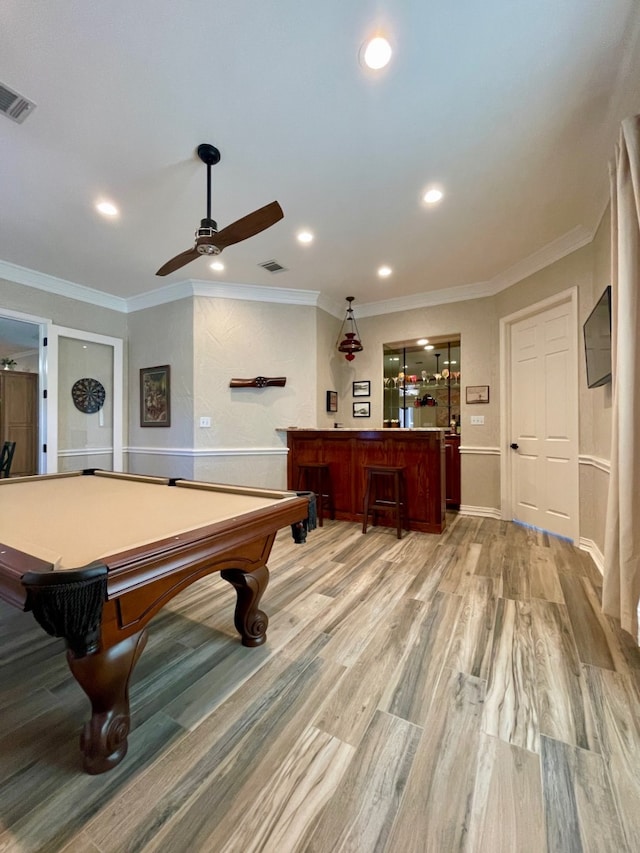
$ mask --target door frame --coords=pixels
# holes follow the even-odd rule
[[[38,446],[37,461],[39,474],[47,471],[47,454],[45,450],[47,439],[47,405],[48,401],[44,391],[46,384],[45,343],[51,323],[51,319],[3,308],[0,308],[0,316],[33,325],[38,326],[39,332],[38,359],[39,386],[38,391]]]
[[[113,410],[113,441],[112,458],[114,471],[123,471],[124,458],[123,449],[123,399],[124,391],[123,368],[123,339],[50,324],[48,330],[48,344],[44,351],[46,364],[45,372],[48,405],[47,410],[47,434],[46,473],[56,473],[58,469],[58,338],[63,337],[111,346],[113,353],[113,373],[114,387]]]
[[[503,520],[513,520],[512,468],[514,455],[510,452],[511,413],[511,328],[515,323],[532,316],[543,313],[559,305],[568,304],[570,309],[572,341],[576,362],[576,382],[579,376],[578,363],[578,288],[573,286],[549,297],[501,318],[499,322],[500,328],[500,444],[502,461],[500,468],[501,503],[501,516]],[[574,474],[578,487],[578,498],[573,533],[573,541],[577,543],[579,539],[579,517],[580,503],[578,458],[579,448],[579,387],[578,389],[576,410],[572,427],[575,434],[578,452],[576,458]]]

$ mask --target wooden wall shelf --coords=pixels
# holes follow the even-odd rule
[[[253,378],[231,378],[229,387],[236,388],[247,388],[251,387],[255,388],[272,387],[284,387],[286,383],[286,377],[267,377],[260,376]]]

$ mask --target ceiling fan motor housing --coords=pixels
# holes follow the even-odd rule
[[[201,255],[219,254],[222,250],[210,242],[217,233],[217,223],[213,220],[209,218],[205,218],[201,220],[201,224],[195,233],[196,241],[196,250]]]

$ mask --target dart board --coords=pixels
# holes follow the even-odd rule
[[[91,378],[82,378],[75,382],[71,391],[73,401],[77,409],[82,412],[90,414],[98,412],[102,407],[105,401],[106,392],[103,386],[98,380]]]

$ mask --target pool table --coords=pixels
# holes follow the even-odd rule
[[[131,673],[145,646],[148,623],[170,599],[195,581],[216,571],[235,588],[237,597],[234,622],[245,646],[258,646],[265,642],[268,618],[258,607],[270,577],[266,564],[278,529],[291,525],[295,541],[304,541],[307,527],[313,525],[313,495],[115,473],[91,469],[79,472],[0,480],[0,597],[12,605],[31,612],[47,633],[66,639],[69,669],[91,702],[92,714],[81,735],[84,769],[91,774],[103,773],[118,764],[126,754],[130,724],[129,685]]]

